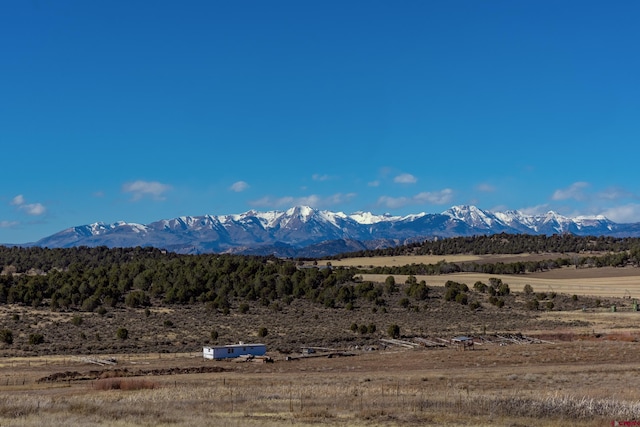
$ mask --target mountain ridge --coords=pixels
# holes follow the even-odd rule
[[[387,214],[379,215],[368,212],[356,212],[352,214],[315,209],[307,206],[296,206],[283,211],[276,210],[263,212],[252,210],[240,214],[222,215],[184,216],[142,224],[119,221],[110,224],[99,222],[69,228],[39,240],[29,246],[51,247],[96,246],[120,247],[151,246],[179,253],[228,253],[270,255],[289,257],[320,257],[361,249],[375,249],[422,241],[427,239],[504,233],[517,234],[564,234],[624,237],[640,237],[640,223],[617,224],[602,216],[586,216],[566,217],[552,211],[538,215],[528,215],[516,210],[500,212],[492,212],[469,205],[456,205],[438,214],[421,213],[397,216]]]

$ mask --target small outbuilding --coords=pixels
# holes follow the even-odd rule
[[[215,359],[236,358],[242,356],[264,356],[266,353],[266,345],[258,343],[256,344],[248,344],[241,342],[237,344],[218,346],[208,346],[203,347],[203,357],[206,359]]]

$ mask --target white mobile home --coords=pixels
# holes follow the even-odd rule
[[[251,344],[239,343],[231,345],[203,347],[203,357],[206,359],[215,359],[234,358],[246,355],[258,356],[262,356],[266,354],[266,344]]]

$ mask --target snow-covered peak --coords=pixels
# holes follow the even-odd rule
[[[103,222],[97,222],[87,225],[89,226],[85,226],[85,230],[87,228],[91,235],[99,235],[103,233],[109,227]]]
[[[460,220],[472,225],[478,225],[482,224],[491,226],[494,221],[490,214],[474,206],[464,205],[456,205],[441,213],[444,215],[450,216],[452,218]]]
[[[424,212],[420,212],[422,213],[414,214],[410,214],[403,217],[395,217],[399,220],[410,221],[414,221],[421,218],[426,216],[428,214]]]
[[[132,223],[130,224],[128,224],[128,225],[133,232],[138,233],[143,233],[148,231],[148,228],[145,226],[140,224]]]
[[[397,216],[383,215],[375,215],[370,212],[356,212],[348,216],[353,220],[360,224],[367,225],[374,224],[385,221],[391,221],[398,220],[402,217]]]
[[[554,211],[549,211],[543,216],[544,218],[544,222],[546,222],[555,221],[559,223],[564,223],[569,222],[572,220],[571,219],[562,215],[561,215]]]
[[[324,210],[317,213],[319,219],[336,227],[339,228],[340,226],[338,221],[346,219],[348,217],[342,212],[333,212]]]
[[[271,228],[275,226],[282,215],[282,212],[274,211],[267,211],[269,212],[256,213],[255,216],[260,222],[264,228]],[[249,215],[251,211],[245,215]]]
[[[147,226],[141,224],[133,223],[128,223],[124,221],[116,221],[116,222],[109,224],[102,222],[97,222],[81,227],[89,232],[92,236],[98,236],[103,235],[117,228],[127,227],[135,232],[147,231]]]
[[[573,221],[580,230],[586,227],[602,226],[608,230],[613,230],[613,224],[605,216],[601,215],[596,215],[592,216],[578,216],[572,219]]]
[[[590,216],[586,215],[579,215],[574,218],[575,221],[581,221],[585,220],[594,221],[609,221],[605,216],[601,215],[594,215]]]
[[[308,219],[312,216],[315,211],[311,207],[307,206],[297,206],[291,208],[286,211],[286,215],[291,217],[296,216],[300,218],[304,222],[308,221]]]

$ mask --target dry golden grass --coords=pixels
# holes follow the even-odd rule
[[[333,266],[360,267],[365,268],[370,267],[393,266],[401,266],[413,264],[435,264],[443,260],[450,263],[473,262],[483,263],[490,262],[505,262],[503,263],[522,261],[537,261],[549,259],[564,258],[572,256],[572,254],[550,253],[542,253],[538,254],[502,254],[480,255],[463,254],[453,255],[411,255],[389,256],[367,257],[358,257],[335,260],[319,260],[317,265],[325,265],[329,261]]]
[[[459,273],[455,274],[416,276],[419,280],[424,280],[429,286],[443,286],[449,280],[464,283],[471,287],[477,280],[488,284],[489,278],[499,278],[510,286],[513,291],[521,292],[526,284],[531,285],[536,292],[551,292],[590,296],[613,297],[621,298],[623,297],[640,298],[640,269],[631,267],[619,268],[606,267],[582,269],[566,268],[538,273],[515,275],[508,275],[473,273]],[[387,275],[371,274],[362,274],[363,280],[382,282],[386,279]],[[394,275],[397,282],[404,283],[407,277],[406,275]]]
[[[357,267],[367,268],[368,267],[393,266],[401,266],[413,264],[434,264],[445,259],[449,262],[468,262],[481,260],[481,256],[467,255],[454,255],[440,256],[423,255],[419,256],[413,256],[371,257],[349,258],[337,260],[326,260],[318,261],[318,265],[325,265],[328,261],[334,266]],[[508,255],[510,258],[514,255]],[[497,256],[491,256],[495,258]]]
[[[121,390],[128,391],[139,390],[154,389],[159,387],[157,382],[141,378],[106,378],[95,381],[94,389],[99,390]]]
[[[477,281],[487,282],[492,277],[500,278],[516,291],[521,291],[526,284],[530,284],[536,291],[563,293],[570,294],[609,297],[640,297],[640,269],[632,267],[618,268],[611,267],[599,268],[580,268],[569,267],[543,272],[519,275],[495,275],[475,273],[467,273],[432,276],[419,276],[417,280],[425,280],[430,286],[443,286],[447,279],[471,285]],[[533,261],[571,256],[571,254],[547,253],[546,254],[458,255],[435,256],[431,255],[414,256],[366,257],[326,261],[319,261],[320,266],[330,262],[335,266],[349,266],[363,268],[368,268],[386,266],[396,267],[414,264],[435,264],[443,260],[454,263],[469,262],[500,262]],[[363,279],[382,283],[388,275],[362,274]],[[396,281],[405,282],[407,275],[395,275]]]
[[[206,361],[188,356],[168,358],[150,365],[160,367],[198,363],[218,365],[228,370],[220,373],[176,375],[138,379],[139,384],[153,383],[155,388],[105,390],[98,381],[74,381],[40,387],[34,381],[18,386],[0,386],[0,425],[41,426],[117,425],[260,426],[292,425],[303,426],[323,424],[336,426],[425,425],[559,426],[574,423],[587,426],[609,425],[611,421],[633,419],[640,409],[638,393],[630,380],[640,369],[640,353],[635,342],[578,340],[553,344],[512,345],[503,347],[496,345],[477,346],[476,350],[463,352],[452,349],[424,349],[363,353],[355,357],[306,359],[297,361],[278,360],[272,364],[260,364]],[[52,361],[48,370],[66,369],[62,361]],[[75,365],[74,369],[94,369]]]

